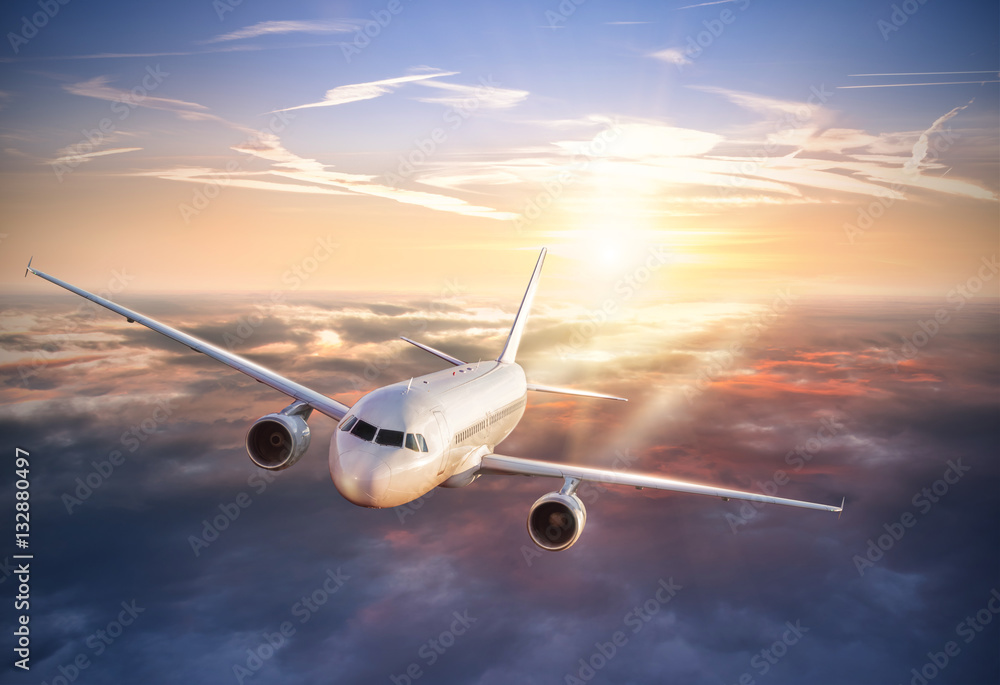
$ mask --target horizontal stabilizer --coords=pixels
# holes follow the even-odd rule
[[[467,363],[432,347],[422,344],[405,337],[401,336],[402,340],[436,356],[454,365],[459,366],[463,365]]]
[[[527,383],[527,390],[542,392],[594,398],[607,399],[621,401],[629,401],[625,398],[588,391],[555,387],[531,383]]]

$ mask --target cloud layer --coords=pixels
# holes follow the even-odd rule
[[[416,664],[429,681],[465,683],[562,682],[619,630],[629,639],[598,671],[609,682],[738,682],[743,673],[775,683],[902,683],[949,639],[962,644],[941,682],[988,682],[998,670],[994,624],[968,644],[955,637],[955,625],[987,605],[997,565],[996,358],[992,351],[997,306],[971,301],[911,356],[902,351],[939,302],[796,303],[777,317],[772,306],[635,305],[595,330],[589,314],[541,297],[521,349],[529,378],[627,395],[629,405],[533,395],[526,418],[502,448],[514,455],[601,464],[629,454],[628,468],[823,501],[848,497],[843,517],[776,507],[748,510],[715,499],[610,488],[586,490],[589,522],[580,542],[568,552],[536,556],[523,528],[527,508],[555,483],[496,477],[462,489],[437,491],[407,510],[363,511],[339,498],[328,476],[325,451],[333,425],[314,419],[313,448],[296,467],[265,480],[244,455],[243,436],[252,419],[285,405],[282,396],[154,334],[75,306],[68,295],[5,303],[3,433],[32,453],[33,545],[37,545],[31,682],[50,681],[81,652],[91,660],[84,682],[226,682],[286,621],[294,631],[246,683],[307,683],[335,671],[342,683],[383,682]],[[238,351],[349,403],[371,387],[438,369],[439,361],[397,340],[408,334],[466,359],[495,356],[516,305],[454,297],[435,305],[410,298],[338,300],[298,292],[270,306],[251,298],[127,301],[129,305]],[[133,600],[145,612],[100,654],[87,641]],[[243,493],[251,503],[196,557],[189,542]],[[917,522],[860,573],[857,559],[908,512]],[[803,632],[762,675],[763,651],[789,636],[789,623]],[[972,469],[941,491],[950,462]],[[462,633],[440,638],[456,625],[456,613],[470,623]],[[117,450],[125,458],[108,474],[104,465]],[[589,351],[614,351],[602,362],[587,361]],[[7,664],[4,682],[27,682]],[[69,515],[64,494],[83,496]],[[456,645],[435,655],[429,641]],[[938,501],[914,499],[929,487]],[[678,324],[668,330],[656,324],[667,316]],[[75,493],[89,477],[95,489]]]

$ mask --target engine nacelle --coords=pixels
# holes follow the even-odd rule
[[[586,522],[586,510],[581,500],[574,494],[565,494],[558,492],[552,492],[541,497],[532,506],[527,519],[527,526],[530,537],[537,546],[550,551],[559,551],[567,549],[577,541],[582,533]]]
[[[285,469],[295,463],[308,449],[310,442],[310,428],[301,414],[272,413],[262,417],[253,424],[247,433],[246,444],[248,453],[253,462],[261,468],[274,471]]]

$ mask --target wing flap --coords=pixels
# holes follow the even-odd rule
[[[266,368],[230,352],[91,293],[31,267],[29,262],[27,270],[44,279],[122,316],[131,323],[138,323],[184,345],[197,352],[202,353],[263,383],[294,399],[304,402],[318,411],[339,421],[349,411],[349,407],[324,395],[292,381]]]
[[[531,460],[495,454],[489,454],[482,458],[480,472],[487,474],[497,474],[563,478],[572,478],[599,483],[706,495],[729,499],[737,499],[834,512],[842,511],[843,505],[839,507],[784,498],[652,476],[573,465]]]

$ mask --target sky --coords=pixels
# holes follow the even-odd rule
[[[213,1],[152,3],[17,2],[2,7],[0,59],[0,431],[6,453],[30,452],[33,547],[31,672],[0,663],[0,681],[16,683],[463,683],[682,682],[718,684],[1000,682],[998,484],[998,227],[1000,223],[1000,6],[979,2],[723,2],[354,3]],[[338,497],[325,458],[333,422],[312,418],[313,446],[296,466],[270,479],[245,457],[244,434],[254,419],[288,404],[282,395],[22,272],[26,263],[239,353],[349,405],[375,387],[440,369],[440,361],[397,340],[406,335],[467,360],[496,358],[541,246],[550,250],[519,358],[530,380],[628,396],[628,404],[532,395],[522,425],[498,448],[503,454],[626,469],[834,504],[847,497],[843,516],[612,487],[587,490],[588,526],[572,550],[539,555],[524,528],[529,506],[554,484],[492,476],[463,489],[435,491],[410,508],[363,510]],[[13,630],[12,541],[0,548],[1,621]],[[0,475],[0,501],[14,508],[15,473]]]
[[[135,270],[134,291],[270,290],[325,237],[337,244],[337,266],[313,275],[308,288],[335,291],[429,289],[445,277],[487,273],[480,290],[504,290],[519,250],[549,246],[557,258],[549,267],[573,293],[581,274],[612,272],[652,245],[672,253],[675,298],[761,297],[771,291],[769,279],[794,279],[817,294],[937,294],[995,249],[998,181],[997,8],[985,2],[919,3],[896,14],[892,3],[846,2],[822,8],[792,2],[638,3],[421,4],[241,3],[197,1],[152,5],[66,3],[50,19],[33,3],[11,3],[4,9],[7,43],[2,61],[3,284],[21,290],[17,268],[35,254],[40,267],[75,278],[98,279],[115,268]]]

